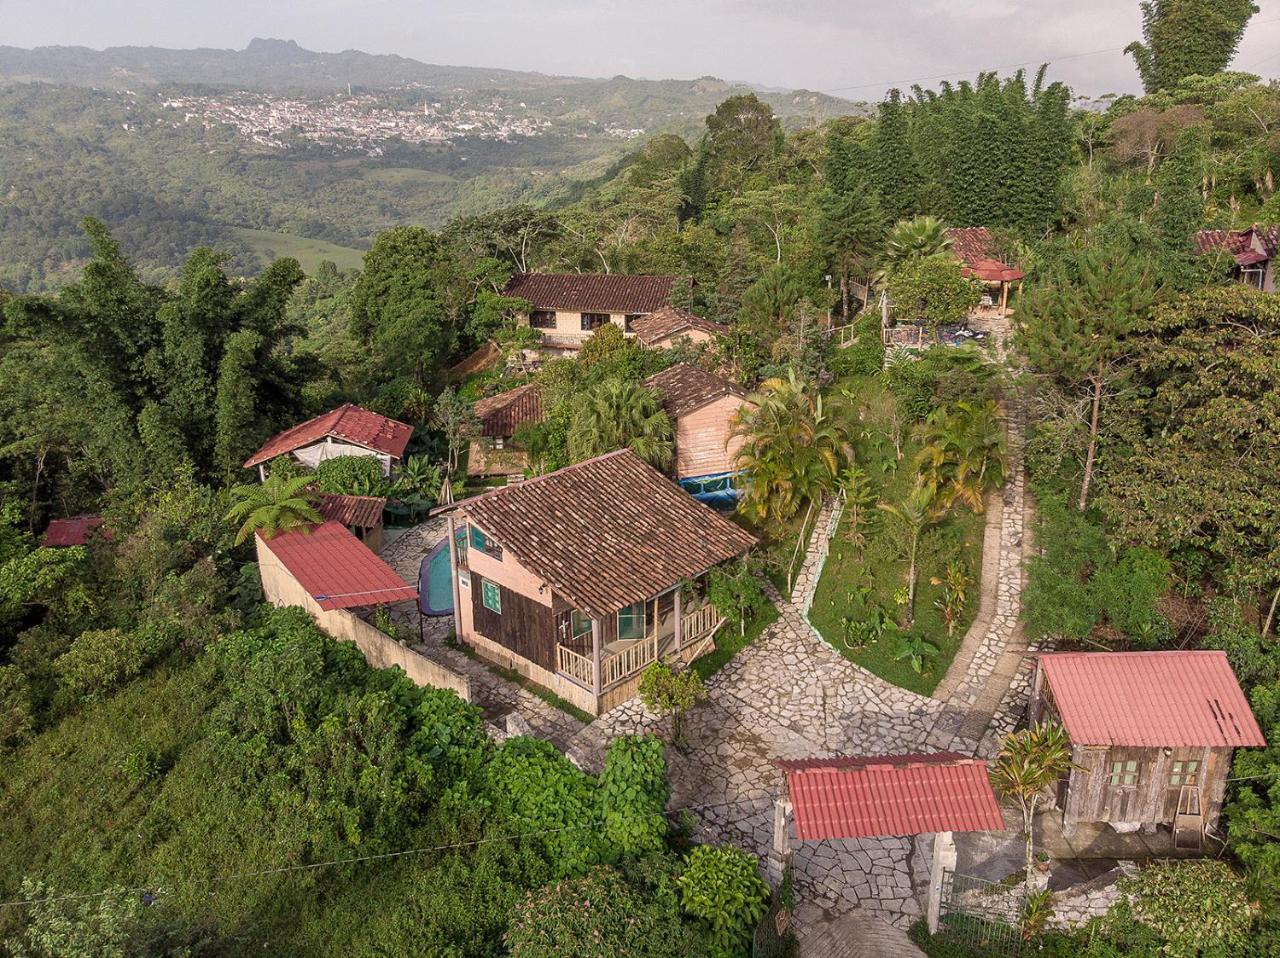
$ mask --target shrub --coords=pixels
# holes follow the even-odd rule
[[[646,668],[642,676],[637,693],[645,707],[659,716],[669,715],[672,719],[672,743],[680,742],[682,715],[707,694],[698,673],[690,669],[674,669],[664,662],[655,662]]]
[[[124,958],[137,954],[133,941],[138,925],[141,906],[137,896],[128,894],[121,888],[118,893],[80,900],[61,900],[30,906],[28,923],[20,935],[3,943],[5,952],[21,958]],[[58,898],[57,891],[34,879],[24,879],[21,889],[22,899]]]
[[[612,868],[600,868],[579,879],[559,881],[530,893],[516,909],[504,941],[512,958],[681,958],[695,953],[688,931],[683,928],[678,914],[635,890]]]
[[[378,457],[362,455],[346,455],[323,461],[318,465],[313,475],[315,485],[323,492],[346,495],[377,496],[387,495],[389,483],[382,473],[382,465]]]
[[[146,662],[148,648],[145,637],[139,632],[131,632],[118,629],[86,631],[76,638],[68,652],[57,659],[55,666],[61,688],[72,696],[97,694],[112,689],[122,682],[139,674]]]
[[[699,845],[692,850],[677,881],[681,891],[681,902],[685,912],[708,923],[715,956],[731,958],[746,954],[753,928],[767,909],[768,888],[758,874],[756,857],[733,846]]]
[[[33,726],[34,710],[30,686],[26,677],[18,667],[10,665],[0,667],[0,750],[15,745],[28,735]]]
[[[1203,955],[1244,954],[1256,916],[1255,907],[1246,892],[1244,881],[1223,861],[1162,861],[1143,868],[1137,876],[1121,885],[1136,894],[1132,915],[1164,938],[1163,953],[1176,958],[1196,958]]]
[[[1171,566],[1167,559],[1147,548],[1137,547],[1126,551],[1120,560],[1094,577],[1093,583],[1097,604],[1110,623],[1121,630],[1130,640],[1141,641],[1149,637],[1158,620],[1156,604],[1167,588]]]
[[[663,813],[670,793],[666,780],[666,762],[662,743],[653,736],[622,736],[613,741],[606,752],[604,768],[599,780],[601,801],[603,806],[605,836],[621,854],[632,857],[661,850],[665,844],[668,827]]]

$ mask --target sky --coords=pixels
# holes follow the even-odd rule
[[[1133,63],[1119,49],[1141,35],[1138,0],[675,0],[216,0],[0,0],[0,44],[27,47],[46,45],[204,47],[243,48],[253,36],[292,39],[310,50],[351,50],[403,55],[429,63],[507,68],[569,75],[689,78],[707,75],[775,87],[823,90],[853,99],[877,100],[887,87],[971,76],[979,70],[1051,62],[1051,78],[1067,81],[1080,96],[1139,91]],[[1260,10],[1247,30],[1235,66],[1268,77],[1280,76],[1280,0],[1257,0]]]

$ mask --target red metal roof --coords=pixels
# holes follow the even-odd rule
[[[1154,747],[1205,747],[1264,746],[1265,740],[1223,651],[1167,651],[1115,653],[1057,653],[1041,655],[1040,668],[1051,691],[1053,702],[1073,743],[1083,745]]]
[[[407,585],[393,569],[385,563],[339,522],[331,520],[309,529],[284,532],[262,543],[317,602],[322,610],[372,606],[418,599],[418,590]]]
[[[397,458],[401,457],[414,430],[411,426],[348,403],[333,410],[284,431],[271,438],[243,464],[246,469],[330,436]]]
[[[43,541],[44,547],[66,547],[83,545],[87,543],[93,531],[101,525],[104,519],[99,515],[83,515],[75,517],[55,519],[50,522]]]
[[[347,527],[372,528],[382,524],[382,514],[386,506],[386,497],[359,496],[321,493],[318,510],[324,519],[337,521]]]
[[[916,835],[946,831],[1004,831],[1004,822],[984,762],[953,753],[783,761],[778,763],[784,772],[800,841]]]
[[[514,275],[505,290],[505,295],[528,300],[535,309],[556,309],[619,313],[648,313],[670,304],[673,289],[677,283],[690,281],[667,275],[577,274],[524,273]]]

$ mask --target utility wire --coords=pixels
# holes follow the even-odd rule
[[[915,84],[959,76],[971,76],[981,73],[1032,67],[1037,67],[1042,64],[1053,64],[1077,59],[1125,51],[1126,46],[1119,46],[1046,58],[1039,58],[1016,63],[963,69],[921,77],[891,81],[880,81],[846,86],[825,88],[819,92],[834,93],[878,87],[885,89],[910,87]],[[1258,26],[1280,22],[1280,17],[1252,22],[1249,26]],[[1259,65],[1274,58],[1268,57],[1257,65]]]

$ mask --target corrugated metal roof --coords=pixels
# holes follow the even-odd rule
[[[282,533],[263,543],[324,610],[364,607],[418,599],[418,590],[407,585],[402,578],[338,521],[328,521],[318,526]]]
[[[647,313],[669,305],[674,286],[681,281],[679,277],[658,275],[524,273],[513,276],[505,290],[506,295],[528,300],[535,309],[556,309],[619,313]]]
[[[401,457],[413,432],[412,426],[352,404],[348,403],[333,410],[284,431],[271,438],[243,464],[248,468],[330,436],[397,458]]]
[[[382,516],[387,501],[385,497],[358,496],[327,493],[321,493],[318,510],[324,519],[337,521],[348,527],[371,528],[382,525]]]
[[[44,547],[66,547],[83,545],[87,543],[93,531],[101,525],[104,519],[99,515],[83,515],[75,517],[55,519],[50,522],[43,541]]]
[[[778,763],[785,773],[799,840],[806,841],[916,835],[947,831],[1004,831],[1004,822],[984,762],[953,753],[784,761]]]
[[[1040,667],[1051,691],[1053,702],[1073,743],[1083,745],[1155,747],[1225,747],[1266,745],[1263,735],[1223,651],[1165,651],[1114,653],[1057,653],[1041,655]]]

